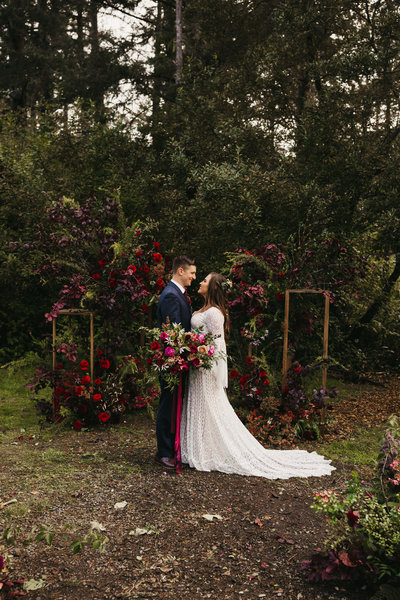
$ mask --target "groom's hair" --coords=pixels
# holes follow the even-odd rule
[[[190,266],[194,266],[195,265],[195,261],[189,258],[185,255],[181,255],[176,257],[175,257],[172,264],[172,269],[173,273],[176,273],[179,268],[182,267],[185,269]]]

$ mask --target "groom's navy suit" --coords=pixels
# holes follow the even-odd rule
[[[191,311],[191,306],[184,293],[171,281],[166,287],[161,294],[158,302],[157,311],[158,325],[160,329],[167,321],[167,317],[171,323],[179,323],[186,331],[190,331]],[[173,396],[171,390],[167,388],[164,380],[160,376],[161,392],[156,425],[156,429],[158,452],[158,457],[174,457],[174,448],[175,436],[171,432],[171,423]]]

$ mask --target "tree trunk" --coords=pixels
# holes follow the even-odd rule
[[[369,324],[374,318],[378,314],[379,310],[383,307],[400,276],[400,253],[395,255],[395,266],[391,274],[386,281],[381,294],[370,306],[351,332],[349,338],[350,340],[354,341],[362,336],[365,326]]]
[[[182,0],[176,0],[176,37],[175,35],[176,43],[176,65],[175,82],[177,86],[181,79],[181,75],[183,63],[182,36]]]

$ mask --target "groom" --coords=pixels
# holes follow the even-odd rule
[[[183,255],[175,258],[172,265],[173,277],[160,296],[157,308],[158,327],[162,328],[169,318],[170,323],[179,323],[186,331],[190,331],[191,307],[186,295],[186,286],[190,286],[192,282],[196,277],[196,267],[194,261]],[[171,426],[173,402],[173,393],[166,385],[165,381],[160,376],[161,391],[156,426],[157,443],[158,449],[156,460],[168,469],[175,469],[174,458],[174,436],[171,432]]]

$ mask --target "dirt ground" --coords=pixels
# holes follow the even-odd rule
[[[301,569],[302,561],[308,559],[315,550],[322,547],[327,533],[327,522],[310,508],[314,491],[341,488],[352,469],[351,465],[334,463],[337,468],[330,477],[271,481],[257,478],[198,472],[186,468],[181,476],[166,471],[154,461],[155,447],[154,425],[149,419],[136,417],[132,421],[112,429],[92,432],[62,432],[49,439],[39,434],[29,440],[29,431],[21,437],[2,434],[0,448],[3,468],[0,474],[0,498],[4,501],[14,497],[17,502],[0,510],[0,528],[16,524],[20,529],[19,540],[42,525],[56,532],[51,547],[42,542],[33,542],[25,547],[20,543],[10,546],[7,563],[10,575],[43,581],[45,585],[39,590],[27,593],[27,597],[37,600],[183,599],[268,599],[281,598],[285,600],[367,600],[374,590],[348,587],[342,584],[310,585]],[[329,413],[337,421],[327,430],[325,442],[349,437],[356,426],[375,426],[400,409],[400,381],[396,377],[388,386],[375,388],[361,397],[343,401]],[[72,554],[70,544],[80,536],[87,534],[93,521],[104,528],[102,535],[109,538],[103,554],[88,546],[78,554]],[[307,444],[307,448],[318,449],[318,445]]]

